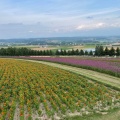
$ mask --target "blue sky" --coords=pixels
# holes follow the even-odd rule
[[[0,38],[20,38],[41,37],[45,37],[72,36],[99,36],[120,35],[120,0],[0,0]]]

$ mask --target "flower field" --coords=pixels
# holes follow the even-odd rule
[[[114,59],[110,58],[102,58],[86,57],[36,57],[32,56],[34,57],[24,57],[24,59],[28,59],[41,60],[45,61],[56,62],[64,64],[66,64],[79,67],[87,69],[95,70],[96,71],[109,74],[117,77],[120,77],[120,58],[114,58],[116,59],[112,58]]]
[[[0,120],[20,120],[18,119],[23,120],[54,119],[59,119],[67,115],[82,115],[95,112],[102,112],[103,110],[107,110],[116,107],[120,107],[120,92],[118,91],[113,90],[102,85],[94,82],[76,74],[60,69],[37,63],[28,62],[24,61],[9,59],[0,59]]]

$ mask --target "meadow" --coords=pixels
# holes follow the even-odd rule
[[[1,120],[9,119],[10,120],[18,120],[16,119],[25,120],[29,120],[48,119],[46,120],[53,119],[61,119],[67,116],[83,115],[83,116],[88,114],[99,113],[101,114],[108,111],[110,109],[116,108],[116,107],[120,108],[120,92],[118,91],[113,90],[101,84],[99,84],[81,76],[61,69],[41,64],[24,61],[9,59],[0,59],[0,112],[0,116]]]

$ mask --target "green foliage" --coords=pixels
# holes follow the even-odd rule
[[[42,113],[41,109],[40,111],[39,109],[38,114],[41,115]]]
[[[95,55],[98,56],[103,56],[104,55],[104,51],[103,46],[96,46],[95,51]]]
[[[53,55],[53,52],[51,50],[47,50],[41,51],[33,50],[26,48],[14,48],[10,47],[8,48],[1,48],[0,51],[0,55],[3,56],[23,56],[36,55]]]
[[[89,53],[90,56],[93,56],[93,52],[92,49]]]
[[[94,54],[94,52],[93,51],[87,52],[89,51],[85,51],[81,49],[80,52],[77,48],[77,50],[71,49],[73,50],[67,50],[69,51],[65,50],[60,49],[62,50],[56,50],[55,54],[52,50],[46,50],[42,51],[42,50],[40,51],[36,50],[32,50],[28,48],[16,48],[10,47],[8,48],[1,48],[0,51],[0,56],[28,56],[32,55],[37,56],[37,55],[41,56],[45,56],[60,55],[64,55],[62,56],[69,55],[77,55],[81,56],[84,55],[88,55],[93,56]],[[120,49],[118,48],[115,50],[113,47],[109,50],[106,46],[105,51],[103,47],[104,46],[96,46],[95,51],[95,56],[102,56],[107,55],[112,56],[116,55],[119,56],[120,54]]]
[[[109,49],[106,47],[104,51],[105,56],[106,55],[109,55]]]
[[[116,55],[119,56],[120,54],[120,50],[118,46],[116,50]]]
[[[118,94],[118,92],[113,91],[104,86],[104,85],[88,81],[88,78],[83,77],[61,69],[37,63],[30,62],[24,61],[20,61],[8,59],[1,59],[0,62],[0,68],[2,68],[2,71],[0,71],[2,74],[0,85],[1,91],[1,97],[0,95],[1,100],[0,103],[2,104],[1,108],[2,116],[1,120],[3,120],[8,119],[13,120],[14,115],[16,107],[16,103],[18,103],[18,107],[20,110],[20,120],[24,120],[25,118],[24,114],[25,110],[24,106],[26,106],[27,112],[29,113],[28,120],[32,120],[32,114],[36,113],[36,111],[39,115],[39,117],[45,114],[49,117],[51,117],[55,115],[55,113],[59,114],[59,110],[63,115],[66,115],[67,111],[73,112],[77,111],[80,112],[82,108],[86,108],[87,109],[88,107],[93,108],[96,104],[97,102],[101,101],[102,107],[105,103],[105,105],[109,105],[114,104],[115,101],[118,102],[116,98],[120,99],[120,94]],[[112,101],[113,97],[116,99],[113,103]],[[8,104],[10,105],[10,109],[7,108]],[[40,103],[42,105],[39,110],[39,108]],[[6,113],[10,112],[10,116]],[[91,112],[95,110],[91,109]],[[9,79],[7,79],[8,77],[9,75]]]
[[[88,51],[86,49],[85,54],[86,55],[88,55]]]
[[[98,56],[102,56],[106,55],[113,56],[117,55],[118,57],[120,54],[120,49],[117,47],[116,51],[112,46],[110,50],[106,47],[104,51],[103,46],[96,46],[95,51],[95,55]]]
[[[81,49],[79,54],[81,55],[84,55],[84,51],[82,50]]]
[[[115,49],[112,47],[109,52],[110,57],[111,56],[114,56],[115,54]]]

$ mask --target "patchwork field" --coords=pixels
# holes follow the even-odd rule
[[[45,48],[46,47],[39,47],[37,46],[32,48],[31,46],[31,49],[36,50],[51,50],[55,52],[57,50],[61,50],[59,49],[66,50],[73,50],[71,49],[77,50],[78,49],[79,50],[84,49],[82,50],[90,49],[94,49],[95,47],[95,45],[83,45],[85,46],[81,45],[65,45],[61,46],[49,46]]]
[[[48,119],[46,120],[53,119],[61,119],[65,117],[66,116],[85,115],[94,113],[98,113],[105,114],[108,110],[116,107],[120,108],[120,92],[118,91],[113,90],[102,85],[94,82],[89,79],[85,78],[81,76],[61,69],[45,65],[39,63],[35,63],[26,61],[22,61],[9,59],[0,59],[0,116],[1,120],[9,119],[10,120],[29,120]]]

